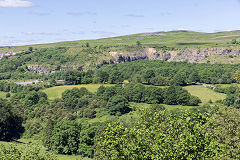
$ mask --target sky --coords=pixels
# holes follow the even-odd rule
[[[90,39],[94,39],[138,33],[178,30],[189,30],[203,32],[212,32],[236,30],[240,30],[240,0],[0,0],[0,46],[9,46],[33,44]]]

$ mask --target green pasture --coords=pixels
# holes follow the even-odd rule
[[[218,100],[222,100],[225,99],[226,95],[221,93],[214,92],[214,91],[208,88],[201,85],[191,85],[193,86],[188,86],[184,87],[191,95],[196,96],[201,99],[202,103],[205,103],[211,100],[212,101],[214,102]]]
[[[188,86],[184,87],[189,93],[200,98],[203,103],[205,103],[211,100],[214,102],[218,100],[221,100],[225,98],[227,96],[224,94],[215,92],[212,90],[208,88],[201,85],[190,85],[192,86]],[[97,89],[101,86],[111,86],[111,84],[83,84],[79,85],[69,85],[59,86],[48,88],[43,90],[48,96],[49,99],[52,100],[56,98],[61,98],[61,95],[65,90],[75,88],[75,87],[79,88],[84,87],[88,89],[89,91],[93,93],[97,91]],[[0,97],[6,95],[4,95],[5,93],[0,92]],[[165,87],[160,87],[163,88]]]
[[[96,92],[99,87],[102,86],[111,86],[111,84],[83,84],[79,85],[69,85],[59,86],[48,88],[43,90],[47,95],[50,100],[56,99],[57,98],[61,98],[62,93],[66,90],[69,89],[76,88],[74,87],[79,88],[84,87],[88,89],[89,91],[94,93],[95,92]]]

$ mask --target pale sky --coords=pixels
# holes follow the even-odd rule
[[[0,46],[19,45],[42,43],[88,39],[93,39],[146,32],[169,31],[183,29],[204,32],[213,32],[235,30],[240,30],[240,0],[0,0]]]

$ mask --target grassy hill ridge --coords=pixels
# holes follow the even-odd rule
[[[9,61],[18,61],[22,66],[24,65],[23,69],[39,73],[47,73],[61,69],[77,69],[79,70],[91,68],[99,68],[104,64],[125,62],[138,60],[139,59],[162,60],[167,61],[185,61],[197,63],[220,63],[235,64],[240,62],[240,31],[223,32],[213,33],[205,33],[189,31],[173,31],[169,32],[164,32],[142,33],[130,35],[107,38],[92,40],[86,40],[62,42],[56,43],[21,46],[2,48],[0,48],[0,59],[1,57],[1,53],[7,53],[12,52],[17,53],[16,56],[9,56],[9,59],[3,57],[0,63],[9,63]]]
[[[22,46],[11,47],[1,48],[0,52],[17,51],[26,49],[30,46],[37,48],[62,47],[79,47],[79,45],[84,45],[88,41],[92,46],[99,45],[107,45],[111,46],[112,45],[134,45],[139,39],[144,45],[151,44],[160,44],[165,45],[171,47],[181,48],[188,47],[206,47],[204,46],[212,47],[216,47],[216,42],[219,47],[229,47],[233,45],[227,43],[234,39],[240,40],[240,30],[223,32],[209,33],[189,31],[180,30],[182,31],[157,32],[153,32],[134,34],[122,36],[92,40],[88,40],[70,41],[61,42],[45,44],[41,44]]]

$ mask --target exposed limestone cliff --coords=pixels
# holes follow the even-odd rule
[[[30,72],[35,72],[41,74],[46,74],[46,75],[56,72],[54,71],[66,70],[75,69],[81,71],[83,70],[83,66],[74,66],[68,67],[70,66],[63,66],[55,68],[49,66],[49,67],[41,65],[28,65],[27,68]]]
[[[239,60],[240,54],[240,49],[215,48],[203,48],[201,49],[187,48],[176,50],[157,50],[154,48],[144,48],[144,49],[134,52],[125,53],[115,52],[109,52],[108,55],[98,57],[99,60],[97,64],[92,64],[92,66],[87,62],[84,64],[75,65],[71,66],[61,66],[55,67],[51,66],[47,67],[42,65],[31,65],[27,66],[28,70],[34,72],[41,74],[48,74],[53,73],[56,71],[63,70],[76,69],[80,71],[85,70],[83,69],[94,67],[99,68],[103,66],[101,65],[107,64],[120,63],[125,62],[129,62],[144,59],[154,60],[175,61],[187,61],[191,63],[196,63],[206,61],[205,59],[212,56],[225,56],[225,61],[226,59],[226,55],[237,56]]]
[[[174,61],[187,61],[191,63],[195,63],[200,62],[206,58],[211,56],[218,55],[231,55],[235,56],[236,55],[240,55],[240,49],[235,49],[213,48],[195,49],[191,49],[187,48],[178,50],[168,51],[161,51],[163,50],[158,51],[153,48],[148,48],[141,51],[135,53],[131,53],[125,54],[114,52],[110,52],[108,53],[112,56],[112,60],[116,63],[133,61],[141,59],[159,60]]]

